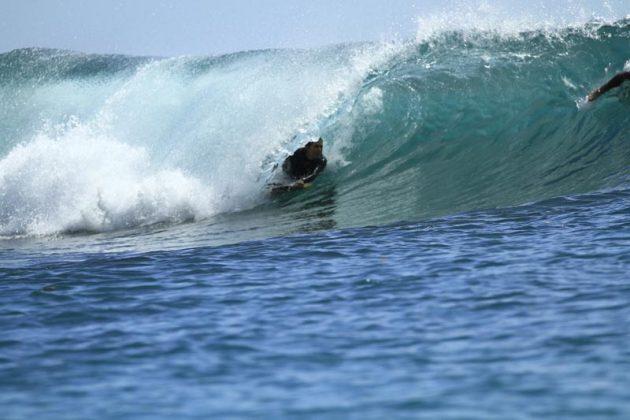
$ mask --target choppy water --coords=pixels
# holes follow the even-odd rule
[[[345,45],[306,51],[258,51],[211,58],[136,58],[29,49],[0,54],[0,371],[0,406],[5,418],[387,418],[627,418],[630,414],[630,282],[629,104],[612,92],[590,107],[583,105],[584,94],[629,64],[630,25],[623,20],[613,23],[509,34],[473,31],[448,31],[402,43]],[[310,190],[271,198],[263,187],[275,162],[316,134],[325,137],[329,167]]]

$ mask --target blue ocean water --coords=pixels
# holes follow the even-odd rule
[[[613,92],[587,107],[585,94],[625,67],[630,59],[630,23],[626,20],[562,28],[514,32],[449,30],[405,42],[340,45],[318,49],[253,51],[218,57],[158,58],[92,55],[56,50],[26,49],[0,54],[0,409],[6,419],[323,418],[529,419],[626,418],[630,415],[630,281],[630,183],[630,105]],[[306,140],[322,135],[330,165],[311,189],[272,197],[265,188],[276,164]]]

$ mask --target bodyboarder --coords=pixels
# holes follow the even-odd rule
[[[284,160],[282,167],[283,172],[294,181],[287,189],[302,189],[307,187],[326,167],[327,161],[323,153],[323,140],[321,137],[316,141],[310,141],[304,146],[298,149]]]

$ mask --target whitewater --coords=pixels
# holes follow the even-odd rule
[[[627,85],[587,104],[587,93],[630,66],[630,19],[531,29],[458,25],[419,32],[414,40],[346,44],[310,49],[248,51],[213,57],[134,57],[26,47],[0,54],[0,328],[0,404],[9,419],[156,418],[628,418],[628,394],[630,270],[630,108]],[[267,186],[284,158],[308,141],[322,136],[328,169],[306,190],[271,196]]]

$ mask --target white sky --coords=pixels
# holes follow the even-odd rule
[[[446,11],[455,14],[462,10],[478,10],[481,17],[488,9],[516,19],[523,15],[545,18],[566,19],[570,21],[576,18],[585,20],[594,15],[617,19],[630,14],[630,0],[534,0],[256,0],[0,0],[0,53],[23,47],[47,47],[89,52],[169,56],[190,54],[195,55],[209,55],[246,50],[270,48],[310,47],[345,42],[388,39],[395,37],[413,38],[418,27],[418,18],[425,18]]]

